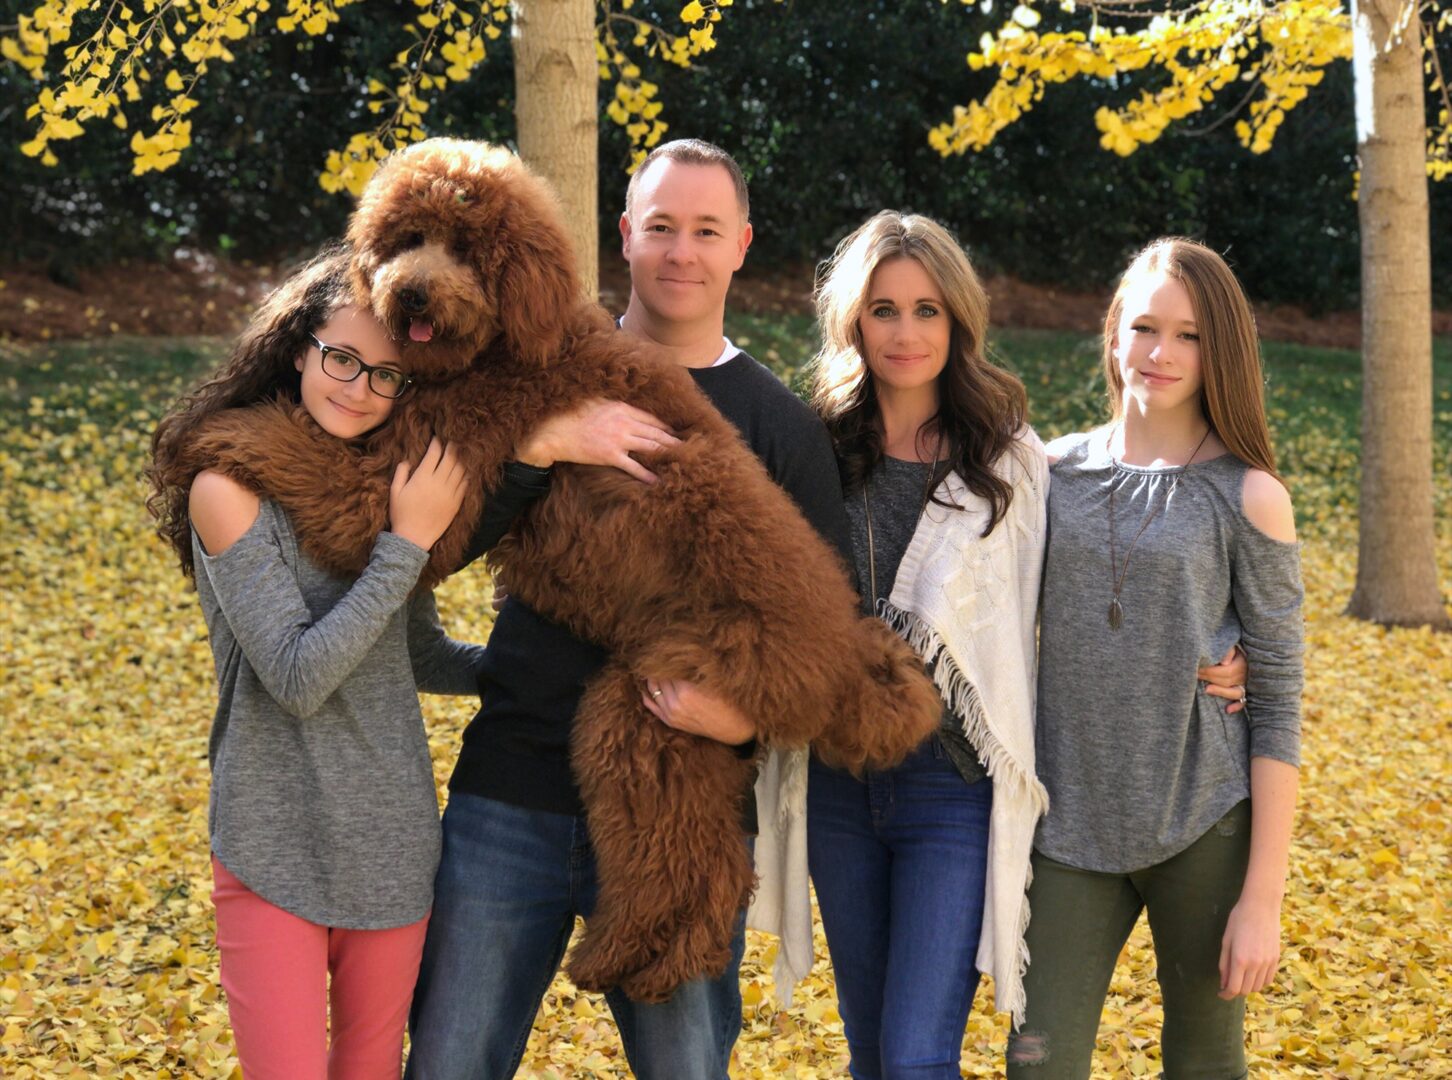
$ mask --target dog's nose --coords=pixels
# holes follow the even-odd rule
[[[400,304],[407,313],[413,315],[422,313],[427,309],[428,301],[426,292],[420,289],[412,288],[403,288],[398,295]]]

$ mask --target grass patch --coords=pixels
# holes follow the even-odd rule
[[[1361,356],[1360,352],[1267,341],[1264,345],[1268,414],[1279,465],[1290,484],[1301,521],[1314,531],[1354,527],[1360,469]],[[1100,370],[1099,336],[1047,330],[1004,329],[993,332],[989,352],[996,361],[1022,377],[1029,395],[1031,422],[1044,439],[1098,425],[1105,418],[1104,383]],[[727,334],[805,395],[804,366],[819,347],[814,322],[805,316],[759,317],[729,314]],[[1452,446],[1452,337],[1434,339],[1434,470],[1440,503],[1452,493],[1448,448]]]
[[[29,430],[52,437],[92,425],[102,431],[125,426],[147,437],[156,419],[177,397],[225,356],[229,341],[216,337],[122,338],[0,348],[0,420],[10,432]],[[1264,345],[1268,412],[1281,467],[1290,482],[1301,519],[1314,529],[1337,529],[1354,525],[1360,453],[1361,358],[1357,351],[1268,342]],[[1099,371],[1099,342],[1093,335],[1041,330],[998,330],[989,341],[993,358],[1022,377],[1029,392],[1031,421],[1044,439],[1096,425],[1103,419],[1103,381]],[[761,316],[730,312],[726,333],[805,396],[805,367],[819,345],[813,320],[803,315]],[[1440,502],[1452,491],[1447,447],[1452,446],[1452,337],[1434,340],[1434,469]],[[47,439],[41,438],[33,449],[45,457]]]

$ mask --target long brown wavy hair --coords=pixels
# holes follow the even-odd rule
[[[225,362],[210,376],[181,398],[157,426],[152,436],[152,461],[146,473],[152,489],[145,506],[156,520],[158,533],[173,547],[185,575],[194,575],[187,500],[195,474],[182,452],[193,433],[211,416],[223,410],[253,405],[281,397],[296,401],[300,392],[300,375],[294,363],[311,345],[309,337],[339,308],[351,302],[352,294],[348,281],[349,253],[342,245],[330,245],[265,298]]]
[[[947,363],[937,379],[939,408],[921,430],[935,430],[947,452],[932,474],[933,501],[946,506],[935,490],[950,473],[957,472],[969,491],[989,501],[992,515],[982,534],[987,536],[1008,511],[1012,487],[992,469],[1002,454],[1009,450],[1027,418],[1027,397],[1021,380],[987,360],[985,346],[989,299],[963,249],[943,226],[927,217],[886,210],[875,215],[842,241],[820,272],[815,300],[823,344],[813,363],[812,403],[832,435],[845,490],[856,491],[883,456],[883,433],[875,385],[865,361],[860,328],[874,271],[885,260],[902,257],[915,259],[937,283],[952,321]]]
[[[1124,409],[1124,384],[1114,352],[1115,337],[1123,310],[1124,293],[1136,282],[1151,273],[1163,273],[1180,282],[1189,294],[1199,338],[1202,379],[1202,409],[1213,431],[1231,453],[1241,460],[1280,479],[1266,419],[1263,368],[1253,310],[1237,278],[1221,256],[1201,243],[1182,237],[1164,237],[1151,242],[1132,261],[1121,278],[1105,318],[1103,333],[1103,363],[1111,422],[1122,420]]]

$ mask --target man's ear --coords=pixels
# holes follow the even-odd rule
[[[749,222],[744,225],[739,243],[738,257],[735,269],[739,271],[744,264],[744,260],[753,238],[753,230],[752,226]]]
[[[632,235],[632,228],[628,212],[621,214],[619,221],[619,228],[622,239],[622,255],[628,260]]]

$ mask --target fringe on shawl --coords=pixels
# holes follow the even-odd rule
[[[879,616],[910,645],[932,672],[933,680],[948,708],[963,722],[965,734],[981,757],[988,776],[997,784],[1005,784],[1028,799],[1034,811],[1035,821],[1048,810],[1048,793],[1036,777],[1026,773],[992,732],[977,687],[958,667],[942,638],[916,614],[896,607],[884,599],[879,602]],[[1015,1028],[1023,1023],[1026,1004],[1023,981],[1030,959],[1025,937],[1031,914],[1027,900],[1027,891],[1033,877],[1031,865],[1027,868],[1023,899],[1019,910],[1018,945],[1013,985],[994,987],[997,1009],[1010,1013]]]
[[[804,820],[806,809],[808,749],[780,750],[782,757],[775,774],[778,784],[775,828],[782,848],[787,849],[794,825]],[[772,971],[774,994],[780,1007],[787,1010],[792,1006],[795,987],[810,973],[811,959],[809,955],[806,970],[798,970],[786,941],[791,930],[784,924],[789,914],[781,918],[775,930],[778,940],[778,950]],[[782,889],[788,888],[784,878],[777,886]],[[812,947],[809,935],[807,947],[810,953]]]

